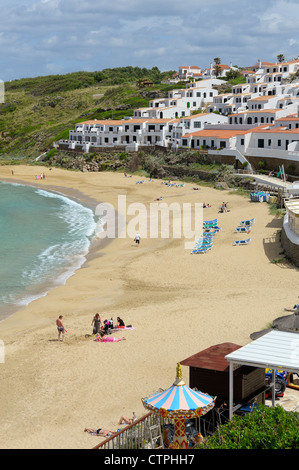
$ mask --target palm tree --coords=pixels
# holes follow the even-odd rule
[[[281,63],[285,61],[285,56],[282,54],[278,54],[277,57],[278,62]]]
[[[217,58],[214,58],[214,61],[216,65],[222,64],[221,63],[221,59],[219,57],[215,57]]]
[[[215,68],[215,76],[218,77],[221,73],[221,67],[217,64],[216,63],[214,70]]]

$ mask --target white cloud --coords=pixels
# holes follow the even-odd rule
[[[11,0],[2,6],[0,21],[0,69],[4,80],[29,76],[35,76],[49,73],[49,63],[52,73],[56,73],[67,72],[79,70],[97,70],[109,67],[118,67],[128,65],[150,68],[157,65],[161,70],[177,69],[182,63],[207,67],[216,55],[225,63],[232,62],[241,66],[255,63],[258,58],[269,61],[276,60],[277,53],[283,53],[287,59],[298,55],[297,27],[299,20],[299,5],[296,1],[278,0],[253,0],[249,2],[213,0],[182,1],[174,0],[153,0],[147,3],[139,0],[116,0],[112,3],[105,0],[99,0],[92,2],[85,0]]]

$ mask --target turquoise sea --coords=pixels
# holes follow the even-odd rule
[[[10,315],[17,307],[26,305],[36,298],[46,294],[48,290],[62,283],[78,269],[85,261],[96,227],[96,222],[93,211],[89,208],[60,194],[29,186],[0,182],[0,321]]]

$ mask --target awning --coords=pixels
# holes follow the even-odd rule
[[[248,344],[225,356],[229,364],[229,415],[231,420],[233,413],[233,371],[235,367],[245,365],[253,367],[268,368],[273,370],[280,369],[290,372],[299,373],[299,334],[274,330],[268,333]],[[272,403],[275,407],[275,394],[272,392]]]

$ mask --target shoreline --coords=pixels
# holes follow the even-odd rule
[[[74,275],[78,269],[80,269],[94,256],[98,256],[96,252],[97,252],[99,248],[104,248],[105,243],[109,243],[109,240],[100,240],[95,234],[90,240],[90,242],[87,253],[82,253],[78,255],[81,259],[80,264],[74,262],[74,264],[66,269],[62,269],[60,273],[54,278],[49,281],[45,280],[40,285],[27,286],[28,291],[27,295],[22,296],[17,302],[8,304],[3,306],[3,310],[6,308],[8,313],[0,319],[0,323],[4,321],[15,313],[41,297],[45,297],[53,289],[59,286],[63,286],[67,282],[68,278]],[[42,184],[42,189],[65,197],[89,209],[94,210],[96,206],[99,202],[74,189],[62,187],[51,186]],[[0,178],[0,182],[29,186],[36,188],[41,189],[40,185],[36,183],[28,183],[22,180],[13,180],[6,178]]]
[[[185,183],[184,188],[169,188],[157,181],[140,185],[135,184],[139,177],[125,178],[120,173],[77,173],[55,168],[52,172],[47,173],[45,182],[39,182],[38,187],[47,186],[65,188],[64,195],[73,188],[97,202],[109,202],[116,207],[117,194],[126,194],[128,203],[141,202],[147,206],[158,197],[163,196],[163,200],[182,203],[208,202],[213,206],[204,212],[205,221],[217,217],[222,230],[216,236],[212,250],[205,255],[190,255],[182,239],[143,239],[138,247],[128,238],[109,240],[94,247],[83,266],[61,286],[57,287],[0,323],[0,337],[5,343],[5,363],[0,365],[0,400],[3,412],[0,418],[0,436],[3,448],[91,448],[101,441],[84,433],[84,427],[100,427],[116,431],[121,414],[130,415],[134,409],[138,418],[147,413],[140,399],[161,388],[166,389],[174,382],[177,362],[215,344],[230,342],[243,345],[251,341],[249,335],[264,328],[283,313],[283,307],[292,306],[298,295],[298,269],[288,265],[283,268],[270,262],[281,250],[278,234],[283,221],[269,215],[267,203],[252,203],[240,195],[199,186],[199,191],[192,191],[193,183]],[[112,344],[100,344],[93,341],[91,321],[97,311],[103,319],[119,316],[135,330],[115,333],[127,340]],[[234,228],[241,219],[256,217],[256,222],[251,234],[252,244],[242,247],[233,246]],[[19,179],[25,182],[31,181],[36,167],[14,166],[15,176],[9,177],[10,167],[0,167],[0,178]],[[63,315],[67,333],[64,343],[58,343],[55,321],[59,314]],[[223,200],[229,201],[230,213],[218,214],[218,208]],[[184,366],[183,377],[187,385],[189,372]]]

